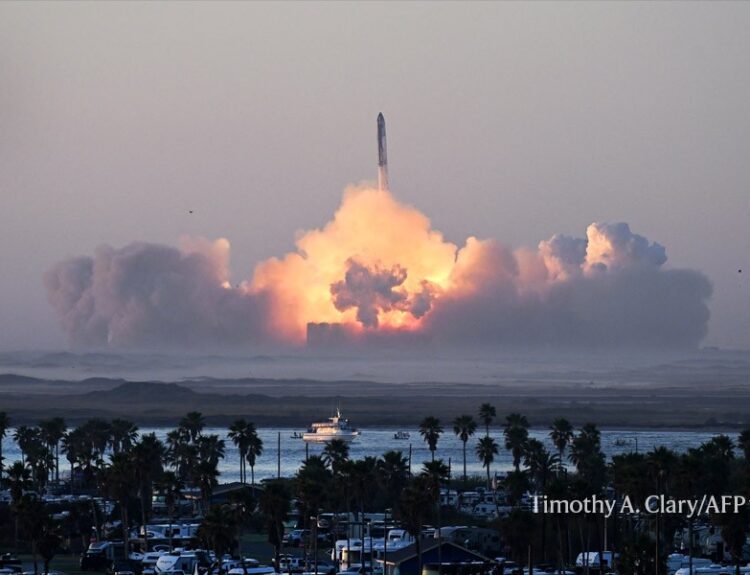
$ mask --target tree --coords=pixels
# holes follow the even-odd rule
[[[249,431],[248,424],[245,419],[240,419],[233,422],[229,427],[229,431],[228,436],[232,441],[239,451],[240,467],[240,481],[245,484],[246,480],[245,468],[249,437]]]
[[[100,418],[92,418],[81,426],[82,433],[86,436],[86,442],[91,444],[97,466],[101,466],[104,460],[104,456],[108,446],[111,444],[112,431],[110,423]]]
[[[490,471],[490,466],[494,461],[494,457],[499,454],[499,447],[495,440],[489,436],[484,436],[486,437],[480,438],[476,447],[476,452],[483,466],[486,470],[488,489],[491,488]]]
[[[2,442],[6,435],[11,423],[9,418],[6,412],[0,412],[0,481],[2,480],[3,474],[3,447]]]
[[[454,433],[459,437],[463,444],[463,478],[465,482],[467,478],[466,463],[466,448],[468,440],[476,431],[477,425],[472,416],[468,415],[463,415],[458,417],[454,420],[453,427]]]
[[[401,451],[394,451],[392,450],[385,453],[377,463],[377,472],[379,480],[385,491],[389,501],[395,500],[406,483],[408,475],[408,461]]]
[[[324,450],[323,448],[322,460],[330,469],[334,475],[337,475],[340,470],[342,465],[348,460],[349,452],[349,446],[343,439],[333,439],[325,443]]]
[[[37,429],[24,425],[20,425],[15,430],[13,438],[18,447],[21,452],[21,461],[25,464],[28,451],[31,445],[35,440],[37,433]]]
[[[156,487],[164,498],[169,520],[169,542],[170,550],[173,550],[173,545],[172,526],[174,522],[176,509],[179,502],[182,497],[182,493],[184,489],[184,484],[177,474],[171,471],[164,471],[161,475],[156,483]]]
[[[489,427],[493,421],[496,416],[496,409],[492,404],[488,403],[482,403],[479,409],[479,417],[485,427],[486,431],[486,436],[489,436]]]
[[[179,421],[179,428],[184,431],[191,442],[196,442],[205,427],[205,420],[201,413],[196,411],[189,412],[189,413]]]
[[[317,515],[319,510],[329,493],[332,476],[332,472],[328,468],[323,458],[316,456],[312,456],[305,460],[297,474],[295,481],[296,490],[299,501],[300,513],[306,525],[309,517]],[[340,471],[342,463],[336,468]]]
[[[130,450],[138,439],[138,427],[129,420],[119,419],[113,419],[110,425],[110,444],[114,453],[126,452]]]
[[[280,554],[284,532],[284,522],[287,518],[290,506],[290,497],[288,492],[283,483],[279,480],[274,480],[267,483],[260,500],[260,507],[265,519],[266,529],[268,536],[268,542],[274,547],[275,565],[278,571],[280,568]]]
[[[406,488],[402,491],[398,506],[398,511],[399,519],[406,531],[414,537],[418,562],[417,574],[422,572],[421,534],[424,523],[425,517],[425,510],[429,508],[432,503],[432,499],[429,491],[428,480],[425,476],[421,475],[414,478]]]
[[[212,494],[214,489],[218,484],[218,479],[219,473],[216,464],[208,460],[201,460],[195,468],[192,475],[194,484],[199,487],[201,493],[201,497],[204,513],[208,510]]]
[[[740,575],[743,556],[743,549],[747,540],[746,534],[747,516],[746,508],[742,508],[741,513],[729,513],[718,517],[721,527],[722,538],[726,546],[732,557],[735,567],[735,574]]]
[[[737,441],[737,445],[742,451],[746,462],[750,463],[750,428],[745,428],[740,434]],[[2,415],[0,412],[0,437],[2,437]]]
[[[560,461],[563,461],[565,450],[570,444],[574,436],[574,429],[570,422],[564,418],[559,418],[554,420],[550,429],[549,436],[558,451]]]
[[[367,456],[361,459],[353,461],[351,468],[351,483],[354,497],[360,512],[373,511],[372,506],[372,502],[375,497],[376,476],[378,461],[375,457]],[[369,501],[370,505],[366,505]]]
[[[150,511],[153,494],[153,487],[156,480],[163,472],[163,459],[165,451],[164,446],[154,433],[143,435],[140,441],[131,448],[129,455],[132,460],[139,499],[141,514],[141,523],[144,541],[144,547],[148,549],[148,531],[146,527],[148,523],[148,515]]]
[[[50,517],[45,508],[45,504],[41,499],[27,494],[23,496],[18,504],[18,514],[21,520],[21,530],[25,534],[25,538],[31,542],[31,548],[34,566],[34,573],[39,573],[37,555],[39,542],[44,536],[46,532],[51,532],[54,528]]]
[[[253,423],[249,423],[249,428],[248,447],[246,455],[246,460],[251,469],[251,485],[255,486],[254,479],[254,468],[258,457],[262,456],[263,450],[263,441],[259,436]]]
[[[449,473],[449,468],[441,459],[423,463],[423,468],[420,475],[425,479],[425,485],[433,502],[439,501],[440,495],[440,487],[448,481]]]
[[[168,433],[166,439],[166,461],[173,466],[181,480],[187,480],[197,464],[199,456],[198,447],[191,442],[190,437],[186,430],[182,428],[178,428]]]
[[[511,452],[514,466],[516,471],[520,471],[520,464],[524,451],[526,442],[528,438],[528,423],[525,417],[515,414],[510,414],[507,418],[504,430],[505,444],[505,448]]]
[[[218,573],[222,574],[222,559],[225,553],[231,553],[235,543],[235,537],[238,527],[236,514],[230,506],[226,505],[214,505],[209,509],[199,527],[198,532],[198,538],[205,543],[206,547],[214,551],[216,555],[218,563]]]
[[[441,511],[440,490],[442,485],[448,481],[449,475],[449,467],[440,459],[423,463],[423,468],[421,475],[424,479],[427,493],[432,503],[436,509],[437,527],[438,547],[438,572],[442,575],[442,544]]]
[[[549,453],[541,441],[534,439],[529,439],[527,442],[524,457],[524,463],[528,469],[532,480],[535,484],[538,490],[543,491],[552,475],[558,471],[560,466],[560,460],[558,455]]]
[[[438,418],[432,416],[426,416],[419,425],[419,432],[423,439],[428,445],[431,452],[431,458],[434,462],[435,457],[435,453],[440,435],[443,433],[443,429]]]
[[[44,420],[39,423],[39,427],[42,438],[50,452],[54,455],[55,464],[54,468],[55,472],[54,476],[55,482],[59,482],[59,460],[60,442],[64,436],[67,429],[67,426],[64,419],[60,417],[55,417],[50,419]]]
[[[19,509],[20,503],[25,491],[31,489],[32,483],[29,469],[20,461],[16,461],[8,468],[6,476],[2,481],[2,485],[9,490],[11,498],[11,508],[14,514],[15,521],[14,534],[14,545],[17,550],[18,544],[19,520]]]
[[[111,463],[101,470],[100,476],[103,492],[118,503],[120,510],[122,524],[124,548],[127,557],[129,551],[129,531],[130,525],[128,511],[130,503],[136,496],[137,481],[133,461],[127,454],[121,452],[112,455]]]

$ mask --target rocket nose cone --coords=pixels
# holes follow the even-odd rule
[[[384,117],[382,113],[379,113],[377,118],[377,122],[380,123],[384,123]]]

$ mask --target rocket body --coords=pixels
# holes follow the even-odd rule
[[[388,176],[387,155],[386,134],[385,121],[382,113],[379,113],[377,120],[378,159],[378,182],[379,190],[386,191],[389,189]]]

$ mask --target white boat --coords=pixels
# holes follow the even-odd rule
[[[397,440],[405,440],[410,439],[410,433],[407,431],[397,431],[394,435],[394,439]]]
[[[336,410],[336,415],[323,422],[314,422],[303,436],[303,440],[307,442],[327,442],[334,439],[338,439],[349,442],[353,440],[360,435],[360,431],[353,427],[347,419],[342,419],[339,409]]]

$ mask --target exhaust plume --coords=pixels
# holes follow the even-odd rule
[[[138,242],[120,249],[103,246],[91,257],[75,258],[58,264],[44,276],[48,296],[72,342],[87,345],[166,345],[269,343],[292,345],[391,341],[456,346],[484,344],[521,345],[675,347],[696,346],[706,334],[711,286],[706,277],[697,271],[665,268],[666,248],[632,232],[626,223],[592,223],[583,238],[555,235],[532,248],[511,249],[494,240],[469,238],[461,248],[445,240],[421,212],[396,200],[387,189],[349,187],[331,222],[300,236],[294,252],[258,263],[251,278],[234,287],[229,284],[229,241],[183,240],[180,249]]]

